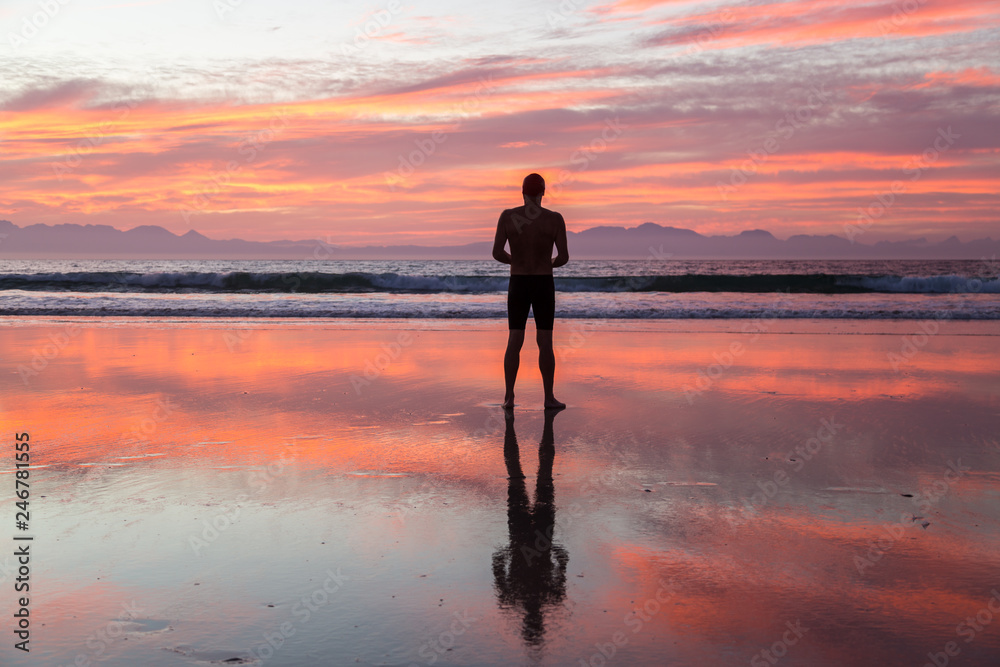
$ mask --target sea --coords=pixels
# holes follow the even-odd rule
[[[27,317],[70,316],[170,318],[304,318],[317,319],[421,318],[435,320],[471,320],[505,317],[508,267],[491,260],[339,260],[317,261],[229,260],[41,260],[0,260],[0,315]],[[1000,263],[996,259],[936,261],[918,260],[857,261],[779,260],[666,260],[574,260],[556,270],[557,314],[562,318],[611,320],[720,319],[773,318],[777,319],[1000,320]]]

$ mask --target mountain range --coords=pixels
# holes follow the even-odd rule
[[[106,225],[36,224],[21,227],[9,221],[0,221],[0,258],[43,258],[226,259],[478,259],[491,257],[492,240],[453,246],[392,245],[388,246],[343,246],[316,239],[261,242],[238,239],[211,239],[193,229],[179,236],[159,226],[141,226],[125,231]],[[920,239],[869,244],[834,235],[795,235],[783,240],[764,230],[747,230],[735,235],[704,235],[694,231],[647,222],[636,227],[601,226],[567,234],[571,258],[585,259],[979,259],[1000,253],[1000,242],[987,238],[964,243],[954,236],[936,243]]]

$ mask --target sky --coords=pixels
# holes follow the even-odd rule
[[[19,224],[108,224],[123,230],[152,223],[179,234],[195,229],[212,238],[317,239],[344,245],[451,245],[491,239],[500,210],[521,204],[520,181],[528,172],[540,172],[549,183],[544,204],[563,213],[570,230],[654,222],[718,235],[765,228],[782,239],[795,234],[833,234],[863,241],[1000,237],[1000,4],[994,0],[756,0],[730,3],[646,0],[474,3],[453,1],[205,0],[1,0],[0,5],[0,218]]]

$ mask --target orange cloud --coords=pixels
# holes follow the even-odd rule
[[[653,20],[655,24],[669,27],[651,40],[653,45],[673,45],[696,44],[699,48],[712,49],[757,45],[792,45],[825,44],[848,39],[883,37],[920,37],[973,31],[1000,25],[1000,13],[995,3],[985,0],[964,0],[957,2],[928,0],[909,12],[898,2],[867,2],[848,4],[834,0],[805,0],[800,2],[777,2],[748,6],[738,5],[717,11]],[[633,9],[632,2],[622,5],[623,9]]]

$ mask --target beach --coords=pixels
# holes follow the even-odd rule
[[[1000,667],[1000,1],[980,0],[677,2],[670,0],[519,3],[3,0],[0,20],[10,55],[0,61],[0,444],[0,667]]]
[[[10,536],[0,561],[3,665],[717,665],[858,665],[991,664],[1000,654],[1000,347],[997,321],[862,320],[557,321],[556,394],[569,408],[546,413],[530,324],[512,417],[501,409],[506,322],[498,320],[257,320],[44,317],[6,318],[0,329],[5,382],[0,390],[4,439],[0,478],[10,535],[30,535],[30,654],[13,648],[16,564]],[[15,433],[30,436],[30,529],[14,529]]]

